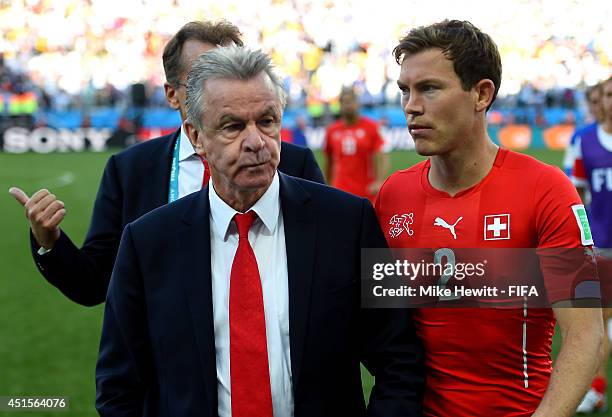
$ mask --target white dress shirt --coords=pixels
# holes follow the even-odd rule
[[[187,195],[200,190],[202,187],[202,183],[204,171],[204,166],[200,157],[196,154],[192,145],[184,130],[183,126],[181,126],[181,132],[179,138],[179,164],[178,187],[178,197],[181,198]]]
[[[274,417],[293,417],[293,411],[289,327],[289,303],[287,262],[283,216],[280,207],[279,178],[277,173],[268,189],[251,209],[258,214],[249,232],[249,241],[255,254],[262,284],[271,390]],[[231,417],[230,353],[229,310],[230,277],[233,260],[238,246],[238,232],[233,217],[238,212],[226,204],[215,192],[214,187],[209,187],[211,238],[211,259],[214,329],[218,391],[218,411],[220,417]]]

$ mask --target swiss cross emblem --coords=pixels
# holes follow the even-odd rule
[[[390,227],[389,231],[389,235],[393,238],[399,237],[404,231],[410,236],[414,235],[414,231],[409,227],[414,223],[414,216],[413,212],[408,214],[394,214],[391,218],[389,222]]]
[[[484,240],[510,240],[510,214],[497,214],[495,215],[486,215],[484,218]]]

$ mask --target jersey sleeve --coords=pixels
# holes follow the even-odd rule
[[[592,289],[595,284],[599,297],[599,283],[592,248],[593,241],[585,209],[572,183],[558,168],[546,167],[541,173],[536,184],[533,205],[535,212],[535,228],[537,236],[537,253],[550,304],[561,301],[593,297]]]
[[[372,122],[371,127],[371,135],[372,141],[371,146],[372,152],[380,152],[382,149],[384,144],[384,140],[381,135],[379,126],[376,122]]]
[[[562,247],[578,247],[582,245],[589,245],[593,243],[584,244],[581,240],[581,225],[576,220],[574,207],[583,205],[579,195],[571,183],[562,173],[559,169],[552,167],[547,167],[540,175],[536,185],[536,190],[534,196],[534,208],[536,212],[536,226],[539,248]]]
[[[576,152],[575,145],[577,140],[579,136],[579,132],[575,131],[572,135],[568,144],[565,151],[563,162],[563,169],[567,176],[571,178],[576,157]]]
[[[574,143],[572,146],[573,163],[571,176],[573,184],[577,187],[586,187],[588,183],[586,172],[584,166],[582,155],[582,140],[580,136],[576,136]]]
[[[381,228],[387,240],[388,244],[390,244],[388,235],[387,231],[387,227],[386,223],[384,219],[385,215],[381,202],[383,198],[383,193],[385,193],[386,186],[389,181],[391,177],[388,177],[385,181],[380,188],[374,199],[374,209]]]
[[[325,132],[323,148],[324,153],[329,156],[333,153],[331,139],[331,134],[332,130],[331,127],[328,127]]]

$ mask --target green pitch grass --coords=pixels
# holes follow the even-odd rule
[[[13,155],[0,153],[0,219],[0,229],[4,237],[0,241],[0,396],[69,396],[70,408],[68,412],[19,412],[20,416],[76,416],[81,417],[97,415],[94,408],[95,388],[94,375],[102,317],[103,306],[88,308],[77,305],[68,300],[40,276],[30,256],[28,229],[22,208],[8,193],[9,186],[19,186],[28,193],[47,187],[66,203],[67,214],[62,227],[77,243],[81,243],[88,227],[92,206],[105,163],[111,153],[34,154]],[[393,170],[405,168],[421,160],[414,152],[393,152],[391,156]],[[562,153],[548,150],[537,150],[528,152],[542,161],[559,165],[562,160]],[[369,395],[373,380],[364,370],[364,390]],[[18,415],[12,412],[0,412],[0,417]],[[316,155],[321,163],[321,154]]]

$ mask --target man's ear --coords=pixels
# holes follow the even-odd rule
[[[482,79],[475,85],[474,90],[476,95],[475,110],[479,112],[486,110],[493,100],[493,98],[495,91],[495,86],[492,80],[488,79]]]
[[[196,153],[202,157],[206,157],[206,154],[203,143],[204,139],[203,135],[196,129],[194,125],[189,122],[189,120],[185,120],[183,124],[183,128],[187,135]]]
[[[164,88],[165,94],[167,101],[172,109],[177,110],[179,110],[180,106],[179,105],[179,101],[177,96],[177,92],[173,86],[167,82],[164,83]]]

